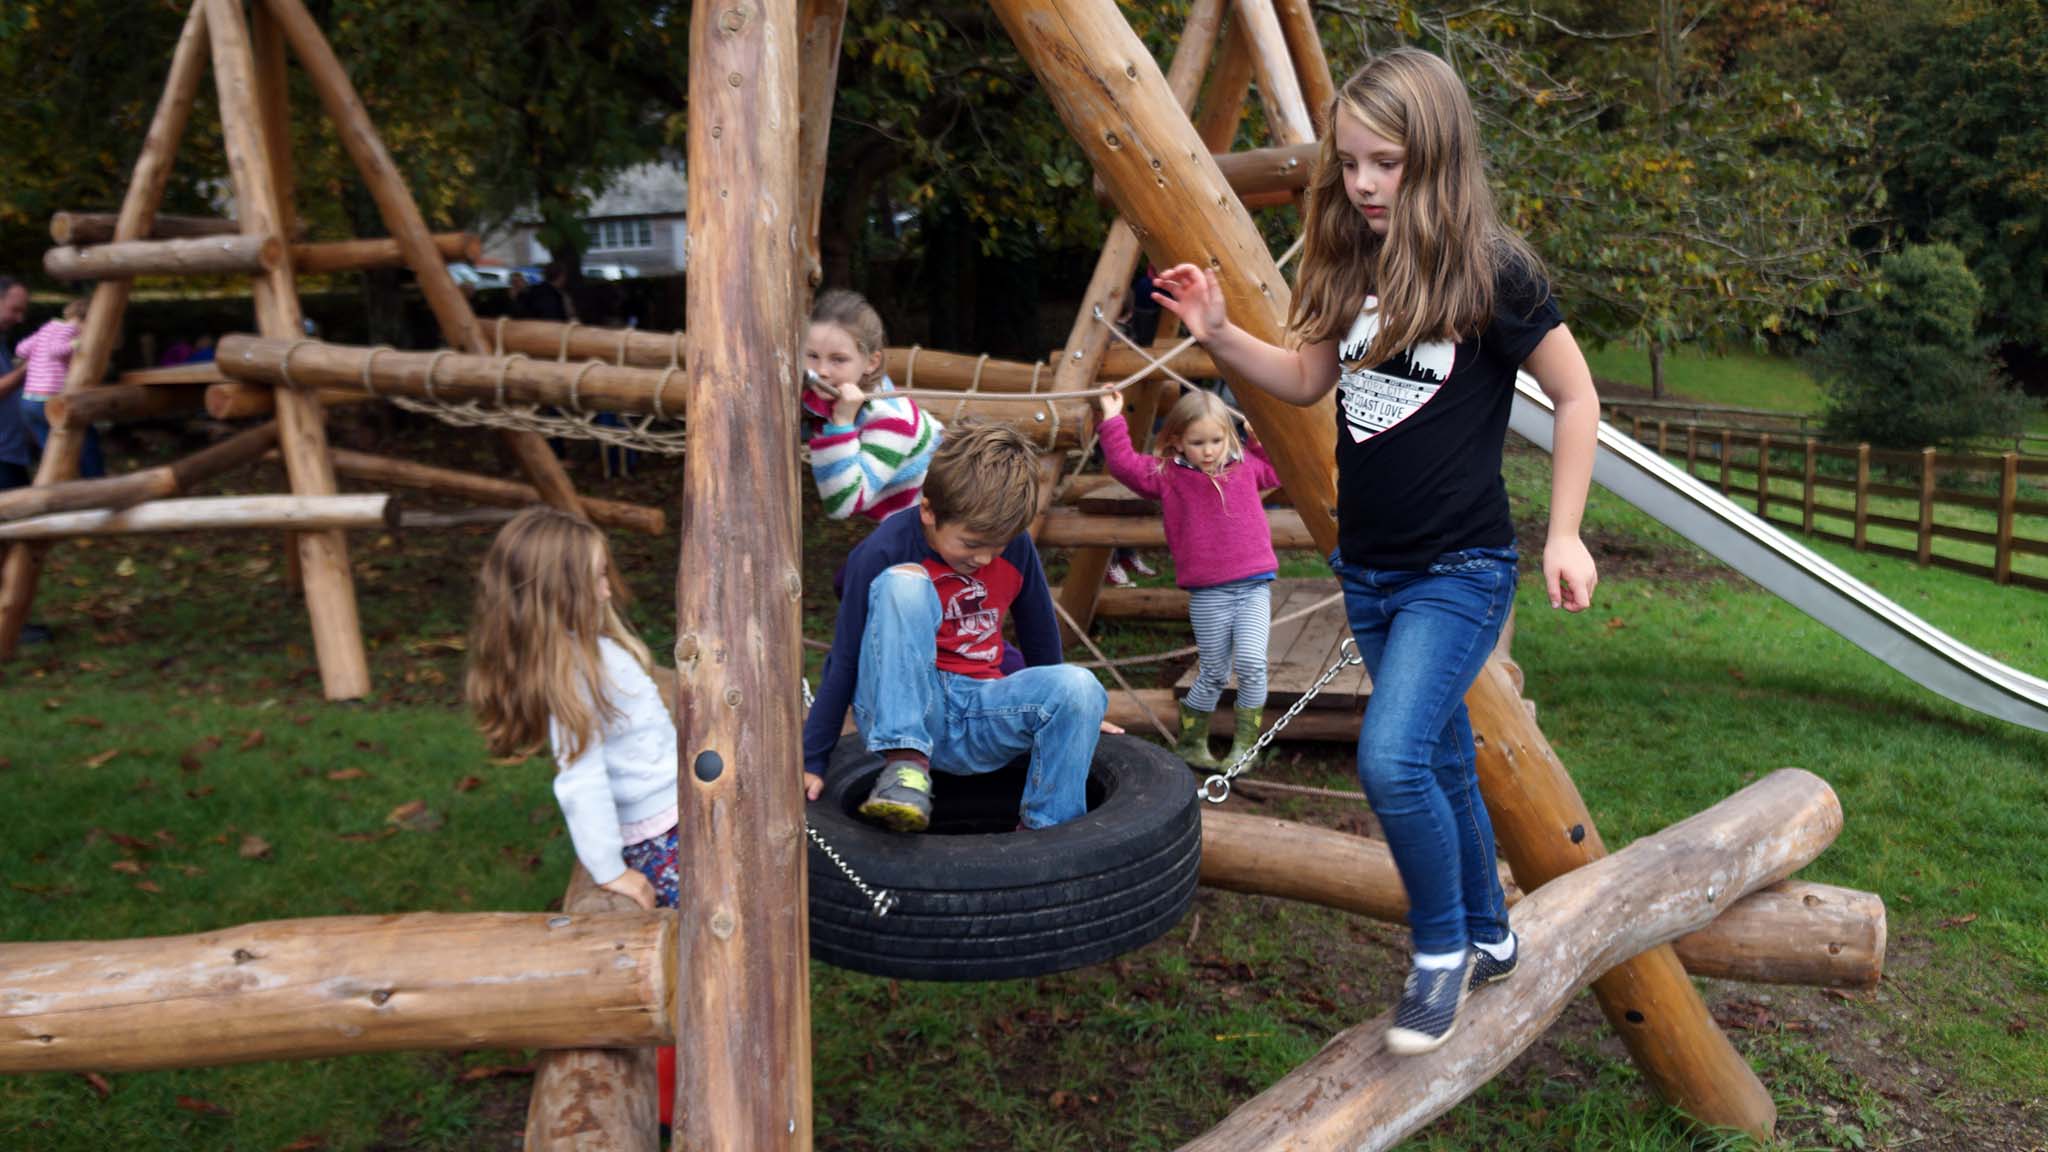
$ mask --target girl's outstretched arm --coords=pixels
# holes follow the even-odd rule
[[[1561,325],[1548,333],[1523,363],[1555,405],[1555,429],[1553,439],[1553,477],[1549,526],[1543,557],[1544,572],[1550,603],[1576,613],[1590,606],[1597,579],[1595,564],[1580,538],[1580,525],[1592,474],[1599,419],[1599,401],[1587,363],[1569,330]]]
[[[1153,299],[1179,318],[1190,335],[1199,340],[1217,362],[1249,383],[1297,407],[1314,404],[1337,384],[1338,364],[1334,340],[1305,346],[1298,351],[1278,347],[1251,335],[1229,322],[1215,270],[1182,263],[1155,275]]]

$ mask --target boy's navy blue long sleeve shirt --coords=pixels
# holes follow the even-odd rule
[[[1006,610],[1013,618],[1017,644],[1029,666],[1056,665],[1063,660],[1057,620],[1038,554],[1028,534],[1018,534],[997,557],[970,577],[959,573],[929,547],[918,508],[907,508],[888,517],[850,552],[833,640],[804,730],[805,771],[823,776],[856,689],[862,637],[867,623],[869,588],[882,571],[895,565],[917,564],[931,577],[941,605],[941,621],[937,637],[937,666],[942,671],[988,679],[1000,678],[1003,646],[1002,623]]]

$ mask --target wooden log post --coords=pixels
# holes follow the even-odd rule
[[[0,493],[0,522],[61,512],[95,509],[117,509],[185,493],[199,483],[255,460],[275,445],[277,438],[276,424],[269,422],[238,433],[181,460],[122,476],[67,481],[45,486],[20,488]]]
[[[268,136],[257,100],[258,83],[252,48],[240,0],[207,0],[209,33],[225,144],[241,222],[246,234],[280,237],[291,219],[280,203]],[[299,532],[296,539],[304,592],[325,696],[336,701],[368,695],[371,685],[344,534],[337,530]],[[309,497],[332,496],[336,489],[327,451],[323,409],[314,394],[286,388],[275,396],[281,451],[294,494]],[[252,280],[258,331],[270,339],[296,340],[303,337],[302,318],[289,259]]]
[[[1811,535],[1815,529],[1817,458],[1817,443],[1814,437],[1805,437],[1804,442],[1802,477],[1802,531]]]
[[[1931,563],[1936,489],[1936,448],[1924,447],[1921,454],[1916,552],[1916,560],[1919,566],[1925,567]]]
[[[1760,433],[1758,445],[1758,462],[1756,472],[1757,491],[1756,498],[1757,515],[1761,519],[1768,519],[1769,494],[1769,486],[1771,471],[1771,439],[1769,433]]]
[[[1710,924],[1678,939],[1673,945],[1689,973],[1697,977],[1830,987],[1865,987],[1877,984],[1883,969],[1887,924],[1884,902],[1874,893],[1787,879],[1733,903]],[[1203,811],[1201,881],[1205,886],[1296,900],[1394,923],[1405,920],[1407,896],[1385,842],[1330,829],[1211,807]],[[1504,868],[1502,877],[1511,907],[1524,897]]]
[[[679,912],[675,1142],[693,1152],[806,1152],[812,1141],[806,854],[801,776],[801,564],[796,443],[800,237],[796,70],[799,52],[795,0],[694,6],[690,26],[688,172],[691,446],[685,458],[677,611],[680,840],[690,891]]]
[[[118,218],[117,214],[73,211],[59,211],[52,214],[49,234],[56,245],[81,247],[106,243],[114,239]],[[238,235],[241,231],[240,223],[232,219],[164,214],[157,214],[148,230],[135,239],[173,239]]]
[[[0,944],[0,1074],[93,1070],[111,1072],[313,1058],[379,1051],[623,1047],[668,1043],[672,1035],[664,1009],[674,992],[674,918],[636,911],[626,914],[483,913],[358,916],[264,922],[180,937]]]
[[[1857,445],[1852,545],[1856,551],[1864,551],[1867,546],[1868,514],[1871,450],[1868,442]]]
[[[45,540],[85,536],[127,535],[195,531],[285,529],[303,533],[366,529],[395,529],[398,525],[399,503],[387,495],[329,495],[318,496],[278,495],[163,499],[118,510],[94,509],[49,514],[0,524],[0,541]]]
[[[1841,829],[1840,803],[1824,782],[1806,772],[1783,769],[1700,814],[1543,886],[1522,901],[1512,916],[1525,958],[1513,981],[1475,993],[1462,1012],[1459,1028],[1442,1048],[1425,1056],[1394,1056],[1382,1043],[1391,1013],[1343,1032],[1314,1057],[1183,1148],[1181,1152],[1251,1152],[1255,1150],[1388,1149],[1489,1081],[1543,1034],[1580,989],[1598,974],[1636,954],[1702,926],[1744,895],[1782,879],[1818,855]]]
[[[799,167],[802,199],[798,217],[804,239],[800,315],[808,317],[813,294],[823,281],[820,227],[831,121],[842,45],[847,0],[801,0],[798,22],[800,40],[799,81]]]
[[[525,1152],[659,1152],[659,1132],[656,1055],[652,1048],[599,1048],[547,1051],[536,1059],[523,1145]],[[597,887],[580,864],[575,866],[561,906],[564,914],[588,917],[638,913],[638,906],[626,897]]]
[[[1282,339],[1290,290],[1249,216],[1229,190],[1195,127],[1174,101],[1160,71],[1112,0],[998,0],[992,5],[1070,131],[1111,189],[1112,197],[1158,266],[1189,262],[1219,267],[1222,293],[1234,322],[1254,337],[1277,343]],[[1335,416],[1330,397],[1309,408],[1294,408],[1225,373],[1318,546],[1335,548],[1334,498]]]
[[[293,244],[290,249],[294,267],[300,275],[332,274],[352,271],[405,267],[404,250],[394,238],[372,238],[341,241]],[[474,262],[481,258],[481,239],[472,232],[434,233],[431,238],[438,257],[447,262]]]
[[[275,268],[286,258],[286,244],[277,236],[239,235],[179,239],[112,242],[88,247],[58,247],[45,252],[45,272],[58,281],[129,279],[140,276],[252,275]]]
[[[1775,1126],[1776,1109],[1770,1094],[1715,1023],[1671,948],[1661,947],[1642,953],[1593,982],[1597,999],[1639,1068],[1664,1099],[1704,1123],[1740,1129],[1766,1140]],[[1476,742],[1479,781],[1503,853],[1524,891],[1532,891],[1607,855],[1579,792],[1531,718],[1505,666],[1495,660],[1483,669],[1466,698]]]
[[[1272,0],[1238,0],[1232,6],[1237,19],[1243,25],[1252,55],[1255,77],[1273,144],[1294,145],[1314,142],[1315,129],[1282,25]]]
[[[1274,5],[1283,29],[1287,49],[1312,120],[1312,132],[1319,134],[1327,129],[1326,117],[1336,98],[1336,84],[1324,51],[1311,0],[1274,0]]]
[[[1727,428],[1721,428],[1717,455],[1719,467],[1719,490],[1725,497],[1731,490],[1731,454],[1732,432]]]
[[[2001,456],[2001,474],[1995,539],[1994,578],[1998,584],[2007,584],[2011,582],[2013,548],[2015,532],[2015,507],[2017,500],[2018,454],[2009,450]]]
[[[540,502],[539,492],[530,485],[482,475],[336,448],[331,454],[337,475],[381,487],[405,488],[457,497],[483,504],[519,508]],[[660,508],[582,496],[578,497],[588,519],[601,526],[659,536],[665,531],[665,512]]]
[[[375,202],[387,232],[397,243],[449,347],[479,354],[488,351],[473,312],[452,279],[422,216],[339,60],[301,0],[260,0],[280,27]],[[560,462],[538,434],[507,429],[498,434],[548,504],[582,516],[574,485]],[[631,590],[616,567],[609,574],[614,597],[622,604],[631,601]]]
[[[208,40],[204,0],[193,5],[175,48],[163,92],[140,148],[112,237],[116,242],[139,239],[150,235],[175,153],[204,73]],[[64,386],[67,394],[93,386],[104,376],[120,332],[131,285],[128,280],[107,280],[95,285],[87,317],[79,335]],[[33,601],[44,554],[41,545],[12,545],[0,562],[0,661],[14,656]],[[84,437],[66,425],[55,426],[38,464],[35,484],[46,485],[75,478]]]
[[[1689,476],[1697,477],[1697,425],[1689,422],[1686,426],[1686,471]]]

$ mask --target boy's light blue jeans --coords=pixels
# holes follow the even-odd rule
[[[935,771],[966,775],[996,771],[1027,751],[1031,760],[1019,817],[1027,828],[1045,828],[1074,819],[1086,813],[1086,784],[1108,697],[1092,673],[1070,664],[1029,667],[999,679],[985,680],[937,670],[935,645],[942,612],[935,588],[923,571],[892,566],[876,577],[868,590],[869,612],[862,642],[853,711],[858,729],[871,752],[910,748],[926,755]]]
[[[1443,554],[1424,571],[1377,570],[1351,564],[1335,553],[1329,559],[1343,587],[1348,621],[1372,682],[1358,748],[1359,775],[1407,890],[1413,947],[1417,953],[1461,953],[1472,940],[1499,942],[1508,932],[1504,894],[1498,879],[1494,833],[1477,785],[1473,736],[1463,698],[1490,655],[1512,604],[1517,577],[1515,549],[1476,548]]]

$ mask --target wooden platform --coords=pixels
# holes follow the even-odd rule
[[[1336,600],[1297,620],[1274,624],[1268,649],[1269,677],[1268,716],[1286,708],[1306,692],[1337,658],[1337,648],[1350,634],[1341,600]],[[1272,614],[1275,621],[1338,593],[1338,584],[1332,579],[1283,579],[1274,583]],[[1371,686],[1362,666],[1354,666],[1339,674],[1309,708],[1361,711]],[[1176,684],[1176,695],[1183,695],[1195,680],[1196,668],[1192,665]],[[1221,707],[1228,707],[1236,696],[1234,687],[1226,690]]]

